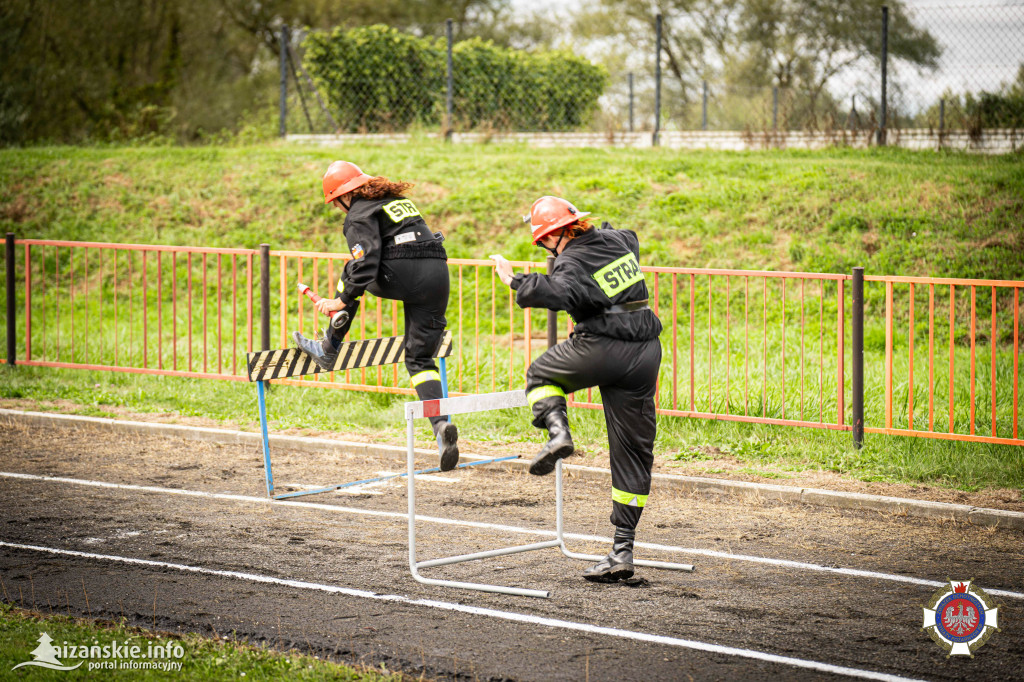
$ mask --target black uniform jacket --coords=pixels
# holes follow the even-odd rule
[[[575,333],[599,335],[629,341],[643,341],[658,337],[662,330],[661,322],[650,308],[629,312],[608,312],[611,306],[648,299],[648,290],[639,266],[639,242],[636,234],[629,230],[617,230],[605,222],[600,229],[592,229],[571,240],[555,260],[553,267],[548,275],[537,273],[515,274],[510,286],[517,292],[516,301],[520,307],[536,307],[567,311],[576,324]]]
[[[351,305],[377,278],[379,265],[382,260],[402,258],[448,258],[439,236],[432,234],[413,202],[402,197],[388,197],[383,199],[371,200],[355,197],[345,219],[343,229],[353,260],[347,262],[337,287],[338,297],[347,305]]]

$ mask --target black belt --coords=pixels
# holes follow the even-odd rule
[[[649,309],[648,299],[645,299],[637,301],[629,302],[622,304],[617,304],[612,306],[604,311],[604,314],[616,314],[633,312],[641,310]]]

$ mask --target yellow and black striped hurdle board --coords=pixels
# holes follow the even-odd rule
[[[341,371],[366,367],[395,364],[405,361],[405,336],[396,336],[344,342],[341,346],[334,367],[330,370],[321,369],[308,354],[296,348],[291,348],[247,353],[249,382],[288,378],[331,371]],[[452,352],[452,333],[446,330],[434,357],[439,358],[449,357]]]

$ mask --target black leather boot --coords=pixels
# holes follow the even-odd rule
[[[445,421],[440,421],[433,424],[434,433],[437,441],[440,460],[440,471],[449,471],[455,468],[459,461],[459,451],[457,443],[458,437],[458,431],[457,426],[453,423]]]
[[[607,583],[613,583],[623,579],[628,579],[634,575],[633,554],[633,547],[636,530],[627,528],[616,528],[611,552],[601,561],[584,571],[583,577],[589,581]]]
[[[329,339],[325,337],[322,341],[305,337],[301,333],[296,331],[292,333],[296,347],[308,354],[322,370],[332,371],[338,356],[338,352],[334,350]]]
[[[549,434],[549,440],[531,462],[529,472],[534,475],[545,475],[551,473],[559,460],[571,456],[575,450],[568,424],[567,415],[563,408],[550,411],[545,418],[546,427]]]

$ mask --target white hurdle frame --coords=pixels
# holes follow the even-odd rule
[[[421,418],[524,407],[528,405],[525,391],[521,390],[404,403],[407,426],[407,437],[409,564],[413,577],[420,583],[520,596],[547,598],[551,596],[549,591],[429,578],[420,575],[419,569],[557,547],[566,557],[595,562],[602,560],[603,556],[572,552],[566,546],[563,531],[563,473],[561,460],[557,463],[555,471],[556,505],[556,539],[529,544],[423,561],[416,560],[416,523],[414,421]],[[634,565],[667,570],[694,571],[693,565],[647,560],[634,560]]]

